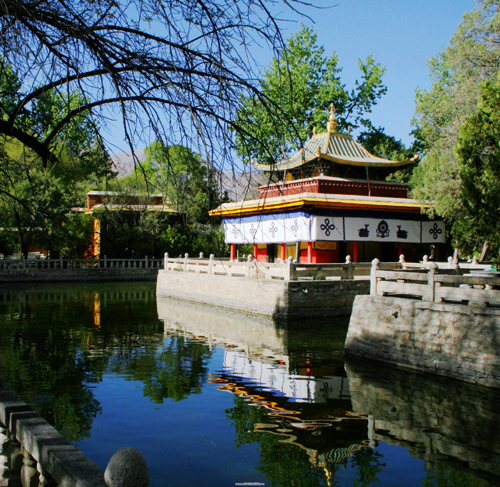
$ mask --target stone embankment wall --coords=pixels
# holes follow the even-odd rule
[[[356,297],[354,304],[345,346],[346,353],[433,373],[494,387],[500,387],[500,309],[447,303],[438,303],[384,296],[367,295]]]
[[[279,318],[325,316],[350,313],[355,295],[369,293],[369,280],[321,280],[293,281],[274,279],[261,279],[254,277],[232,277],[219,275],[199,274],[188,272],[159,270],[157,282],[157,294],[175,298]]]

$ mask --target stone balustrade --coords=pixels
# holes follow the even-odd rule
[[[374,296],[409,297],[420,300],[438,303],[447,303],[467,304],[475,306],[491,306],[500,305],[500,274],[493,272],[485,272],[476,264],[461,264],[450,262],[447,267],[433,262],[428,264],[425,269],[413,267],[406,267],[400,270],[389,270],[381,269],[379,259],[374,259],[372,263],[370,289],[370,294]]]
[[[122,448],[115,453],[110,460],[105,472],[85,456],[82,452],[59,433],[36,412],[9,389],[2,384],[0,378],[0,486],[41,487],[57,486],[64,487],[146,487],[149,483],[149,474],[145,459],[138,451],[132,448]]]
[[[166,253],[164,259],[163,269],[170,271],[189,272],[213,275],[223,275],[233,277],[250,277],[266,279],[276,279],[289,281],[302,280],[312,280],[369,278],[371,267],[371,263],[351,263],[349,255],[344,263],[318,263],[310,264],[293,262],[291,258],[286,261],[272,263],[257,261],[250,255],[244,261],[220,259],[211,254],[209,259],[199,258],[191,258],[186,253],[184,257],[172,258]],[[383,269],[402,269],[401,262],[381,264]]]

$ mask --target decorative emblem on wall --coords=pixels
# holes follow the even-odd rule
[[[274,222],[272,222],[272,224],[269,228],[269,230],[273,238],[275,237],[277,230],[278,232],[278,227],[276,226]]]
[[[295,219],[293,225],[292,224],[291,229],[295,237],[297,237],[297,235],[299,228],[298,219]]]
[[[438,227],[438,224],[436,223],[435,222],[433,226],[430,230],[429,228],[429,232],[432,236],[434,240],[436,240],[442,232],[442,229]]]
[[[389,237],[390,233],[390,231],[388,223],[384,220],[382,220],[378,225],[376,231],[376,236],[379,238],[385,238]]]
[[[329,218],[325,218],[324,223],[320,225],[320,229],[323,231],[328,238],[331,234],[331,231],[335,230],[335,228],[336,228],[334,224],[330,222]]]
[[[255,239],[256,234],[258,230],[259,229],[255,228],[253,222],[249,231],[250,235],[251,234],[253,239]]]
[[[231,233],[236,237],[241,233],[239,227],[234,224],[232,224]]]
[[[403,239],[407,239],[408,237],[408,231],[404,230],[401,229],[401,225],[397,225],[398,229],[396,233],[397,237],[398,238]]]
[[[369,236],[369,229],[368,231],[369,224],[365,224],[365,228],[362,228],[358,230],[360,239],[361,238],[368,238]]]

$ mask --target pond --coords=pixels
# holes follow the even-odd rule
[[[104,470],[114,451],[128,445],[141,450],[150,468],[151,486],[230,486],[239,485],[292,486],[500,486],[500,395],[499,391],[344,358],[343,346],[349,318],[281,324],[263,318],[156,297],[154,283],[28,285],[0,289],[0,355],[5,361],[3,376],[9,386]]]

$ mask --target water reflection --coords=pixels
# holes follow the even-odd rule
[[[304,485],[367,486],[379,481],[381,485],[398,485],[397,476],[413,469],[419,472],[406,485],[435,487],[500,485],[500,450],[498,416],[500,392],[351,360],[344,366],[343,347],[348,321],[305,321],[283,325],[264,318],[162,298],[156,300],[152,283],[37,287],[0,290],[0,354],[5,360],[4,377],[8,385],[69,439],[109,460],[109,453],[99,453],[104,439],[118,434],[112,423],[121,413],[108,398],[120,392],[140,423],[123,428],[127,442],[132,435],[129,429],[135,426],[134,443],[146,456],[157,485],[168,475],[172,485],[202,485],[202,480],[186,481],[188,466],[196,464],[202,478],[210,467],[213,471],[207,485],[232,485],[236,482],[260,480],[273,486]],[[412,451],[392,459],[387,445]],[[217,444],[217,461],[224,457],[224,468],[214,467],[213,446]],[[247,477],[230,477],[233,468],[253,473]],[[117,388],[103,395],[107,383]],[[166,465],[163,458],[176,458],[174,463]],[[194,413],[200,433],[193,430]],[[132,404],[136,389],[141,399]],[[176,467],[177,462],[184,462],[184,468]],[[135,435],[142,429],[143,439]]]
[[[500,485],[500,428],[498,417],[500,406],[500,391],[471,385],[463,382],[391,368],[383,365],[368,364],[350,359],[346,365],[354,410],[373,419],[373,439],[391,444],[409,448],[413,456],[426,462],[426,478],[423,486],[446,485]]]

